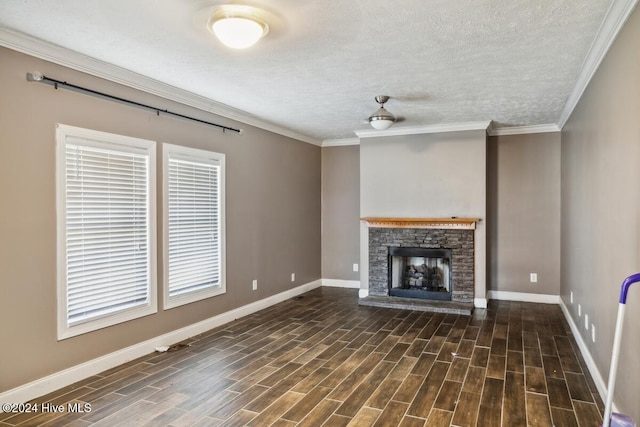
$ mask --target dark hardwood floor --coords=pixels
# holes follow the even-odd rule
[[[487,310],[476,310],[472,317],[358,306],[356,289],[320,288],[191,339],[169,352],[151,354],[35,400],[53,404],[90,403],[91,413],[0,414],[0,425],[149,426],[379,426],[428,427],[447,426],[599,426],[604,407],[558,305],[491,301]]]

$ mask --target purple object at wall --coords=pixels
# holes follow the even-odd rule
[[[617,413],[612,413],[610,420],[610,427],[637,427],[635,421],[630,417],[626,415]],[[602,425],[599,426],[602,427]]]
[[[632,418],[626,415],[617,413],[613,413],[611,419],[611,427],[636,427],[636,424]]]

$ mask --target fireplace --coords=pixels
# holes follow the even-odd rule
[[[430,299],[436,300],[451,301],[452,291],[451,258],[451,249],[435,249],[415,247],[388,247],[388,276],[389,296]]]
[[[368,218],[361,218],[368,223],[368,295],[374,298],[398,298],[404,300],[409,297],[415,302],[432,300],[443,303],[474,303],[474,262],[475,250],[474,245],[475,223],[479,220],[474,218],[419,219],[403,218]]]

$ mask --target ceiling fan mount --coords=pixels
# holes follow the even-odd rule
[[[384,105],[390,98],[389,96],[383,95],[379,95],[374,98],[377,103],[380,104],[381,107],[384,107]]]

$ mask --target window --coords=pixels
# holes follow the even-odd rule
[[[157,312],[156,275],[155,142],[63,125],[58,125],[56,135],[57,142],[58,276],[58,338],[63,339]]]
[[[164,308],[172,308],[226,292],[224,261],[225,248],[224,229],[224,192],[225,158],[223,154],[172,145],[163,144],[164,198]]]

